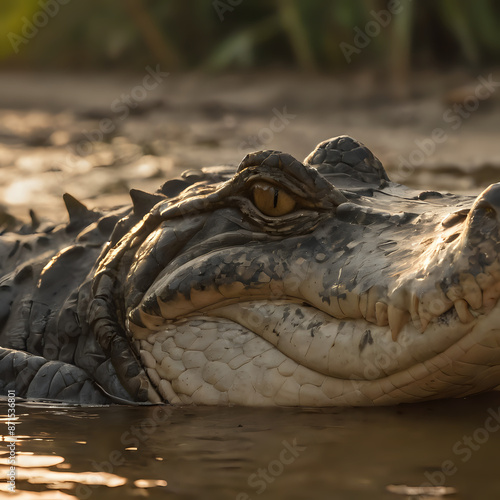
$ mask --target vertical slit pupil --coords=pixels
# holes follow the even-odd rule
[[[278,203],[278,199],[279,191],[276,187],[274,190],[274,208],[276,208]]]

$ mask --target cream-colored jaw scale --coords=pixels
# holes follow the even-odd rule
[[[434,342],[435,354],[425,343],[424,336],[411,331],[412,324],[404,328],[397,342],[393,342],[388,328],[377,327],[358,333],[362,319],[341,326],[338,321],[314,330],[312,338],[308,320],[321,319],[295,304],[276,304],[274,315],[267,303],[245,303],[236,308],[221,308],[216,314],[237,317],[245,326],[228,318],[199,316],[183,320],[136,342],[147,373],[160,395],[172,404],[182,404],[272,406],[308,406],[383,405],[444,397],[465,395],[482,387],[487,390],[490,378],[500,377],[500,367],[496,363],[500,357],[500,309],[496,308],[466,333],[458,320],[456,326],[461,332],[452,327],[444,340]],[[283,312],[290,307],[298,308],[305,318],[302,327],[283,320]],[[249,329],[250,324],[255,329],[262,329],[261,337]]]

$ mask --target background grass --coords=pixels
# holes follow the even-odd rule
[[[486,0],[400,0],[401,10],[379,34],[348,63],[341,49],[341,43],[354,44],[355,28],[365,32],[366,24],[374,19],[372,14],[388,7],[385,0],[68,0],[61,6],[58,0],[2,0],[0,7],[0,57],[4,67],[39,69],[82,69],[143,68],[145,64],[160,63],[172,70],[222,71],[265,67],[298,69],[309,72],[333,72],[344,71],[364,65],[372,65],[401,74],[414,67],[464,65],[471,68],[496,62],[500,53],[500,2]],[[36,19],[37,12],[49,9],[49,4],[57,4],[59,12],[31,37],[25,37],[22,30]],[[17,36],[25,38],[14,51],[12,41]]]

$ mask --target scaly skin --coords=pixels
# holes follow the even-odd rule
[[[206,169],[166,183],[153,195],[132,190],[133,208],[122,208],[104,214],[90,211],[67,195],[70,224],[53,228],[43,227],[0,236],[0,254],[4,276],[0,282],[0,370],[3,393],[15,386],[18,396],[85,403],[119,402],[315,406],[391,404],[470,394],[495,388],[500,382],[500,228],[500,184],[492,185],[476,198],[413,190],[389,181],[383,167],[368,149],[347,136],[324,141],[301,163],[285,153],[265,151],[246,156],[236,172],[223,168]]]

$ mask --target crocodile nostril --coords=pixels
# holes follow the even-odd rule
[[[496,208],[486,201],[482,199],[474,208],[473,215],[473,219],[476,223],[481,225],[482,232],[494,230],[498,225],[497,219],[500,212],[500,207]]]
[[[484,191],[477,198],[473,208],[476,212],[480,213],[485,216],[492,219],[497,219],[500,214],[500,182],[495,184],[491,185]]]
[[[493,184],[487,188],[478,196],[477,201],[477,207],[482,209],[486,212],[492,213],[496,213],[500,212],[500,183],[496,183],[498,184]]]
[[[496,215],[497,211],[491,206],[487,206],[489,205],[482,207],[481,207],[486,215],[492,218],[496,217]]]
[[[467,240],[469,245],[481,245],[485,242],[494,239],[496,243],[500,237],[499,229],[500,227],[500,183],[496,183],[485,189],[476,199],[466,219],[464,235]]]
[[[481,234],[486,235],[497,229],[499,225],[498,220],[498,216],[500,213],[500,207],[495,207],[485,200],[481,200],[476,205],[473,211],[471,222],[474,225],[478,227]]]

